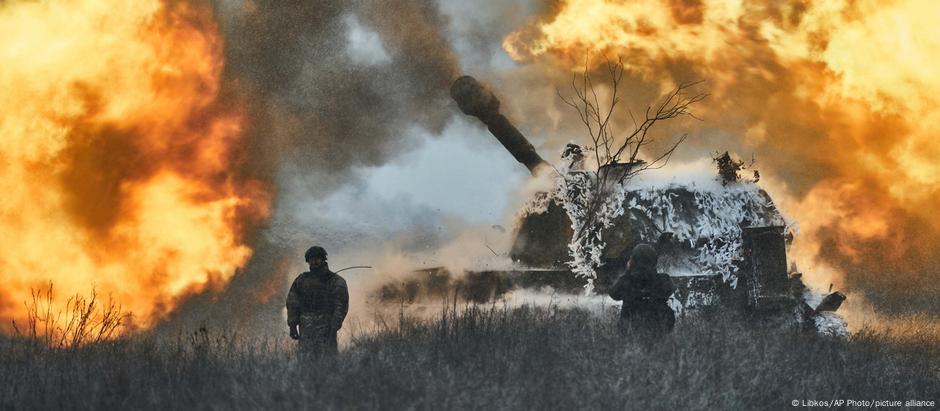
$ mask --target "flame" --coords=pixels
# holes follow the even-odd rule
[[[169,311],[180,297],[223,285],[252,254],[245,237],[251,225],[267,216],[270,195],[265,185],[236,171],[245,154],[240,149],[244,116],[238,107],[219,98],[223,64],[221,40],[209,7],[154,0],[77,0],[68,2],[8,1],[0,5],[0,90],[0,190],[4,198],[0,205],[0,278],[5,285],[0,294],[0,317],[6,321],[22,317],[30,289],[53,281],[59,298],[96,289],[101,294],[109,294],[133,316],[135,326],[148,327]]]
[[[816,282],[899,294],[940,293],[936,280],[938,276],[940,220],[933,215],[933,205],[940,201],[940,148],[935,139],[940,131],[940,79],[932,69],[940,59],[940,28],[933,20],[940,12],[940,2],[927,0],[791,1],[657,0],[619,1],[564,0],[548,14],[505,37],[503,47],[517,61],[542,63],[564,70],[593,70],[607,59],[621,57],[634,82],[669,88],[681,81],[707,79],[713,98],[701,108],[705,122],[700,134],[720,134],[708,144],[755,151],[761,171],[779,175],[789,210],[802,227],[803,258],[826,275]],[[741,136],[729,143],[728,136]]]

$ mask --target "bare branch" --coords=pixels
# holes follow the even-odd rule
[[[588,58],[583,73],[573,75],[571,83],[572,96],[568,97],[556,90],[562,101],[578,113],[578,118],[585,126],[590,143],[588,149],[594,152],[595,169],[591,173],[592,178],[587,187],[592,197],[582,199],[581,209],[586,211],[583,222],[571,241],[576,241],[587,236],[598,235],[601,227],[595,219],[610,194],[610,182],[615,182],[621,186],[638,174],[646,170],[664,167],[679,147],[689,136],[684,134],[673,141],[663,150],[652,153],[651,161],[644,161],[640,158],[641,152],[658,140],[649,133],[658,122],[686,116],[700,121],[691,110],[692,106],[704,100],[708,94],[691,92],[701,81],[682,83],[667,93],[656,104],[647,106],[641,122],[630,109],[626,110],[634,128],[622,138],[616,138],[612,130],[615,122],[613,113],[621,100],[620,96],[624,67],[622,57],[615,62],[608,60],[606,67],[611,99],[602,101],[595,82],[589,70]],[[628,166],[616,169],[609,166],[622,163],[625,155]]]

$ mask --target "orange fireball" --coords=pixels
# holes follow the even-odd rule
[[[0,90],[0,204],[0,317],[5,323],[23,316],[23,302],[29,298],[29,290],[53,281],[59,298],[96,289],[101,294],[109,294],[133,316],[135,325],[148,327],[185,295],[223,285],[251,255],[245,230],[268,214],[269,192],[263,184],[238,172],[243,123],[241,110],[219,100],[223,60],[221,39],[209,8],[150,0],[78,0],[66,2],[13,1],[0,3]]]

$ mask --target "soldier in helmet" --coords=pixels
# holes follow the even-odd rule
[[[341,327],[348,311],[348,291],[345,279],[330,271],[327,262],[327,254],[324,248],[315,245],[306,251],[305,258],[309,265],[310,271],[302,273],[294,280],[287,297],[288,324],[291,338],[299,340],[301,352],[310,354],[337,353],[337,332]]]
[[[621,310],[620,331],[625,334],[641,332],[659,334],[669,333],[674,327],[675,319],[672,309],[668,306],[667,301],[674,291],[674,287],[669,276],[656,271],[658,255],[655,249],[649,244],[639,244],[633,250],[627,265],[627,272],[619,278],[610,290],[610,295],[614,300],[623,301]]]

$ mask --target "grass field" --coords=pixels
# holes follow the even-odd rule
[[[863,330],[846,339],[832,339],[794,331],[763,329],[726,313],[713,313],[680,322],[673,334],[655,341],[617,335],[615,325],[616,313],[545,307],[505,307],[492,306],[450,309],[431,320],[419,321],[401,317],[394,326],[355,336],[338,357],[306,361],[297,360],[287,337],[239,338],[203,329],[173,338],[139,336],[68,349],[53,350],[21,340],[5,340],[0,351],[0,407],[14,409],[788,409],[794,400],[940,400],[940,346],[927,338],[898,342],[884,333]]]

